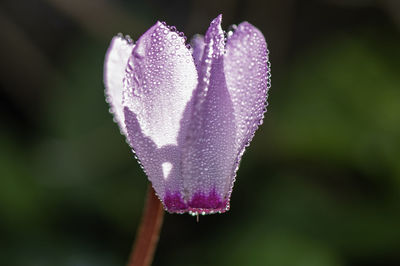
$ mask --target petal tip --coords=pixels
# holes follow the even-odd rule
[[[118,42],[122,42],[126,45],[130,45],[133,44],[133,39],[129,36],[131,35],[124,35],[123,33],[119,32],[119,33],[115,35],[112,39],[111,43],[114,43],[118,41]]]
[[[211,42],[215,44],[212,44],[215,55],[219,55],[223,54],[225,45],[224,31],[223,31],[221,26],[222,18],[222,14],[220,14],[211,22],[204,39],[206,43],[210,43]]]
[[[246,21],[244,21],[238,25],[238,29],[240,29],[245,32],[256,34],[256,35],[264,38],[264,36],[260,30],[256,27],[250,23]]]
[[[221,24],[222,20],[222,14],[219,14],[218,16],[211,21],[210,25],[214,25],[217,24],[217,25]]]
[[[152,26],[159,26],[164,25],[167,23],[165,22],[164,22],[157,20],[155,24],[155,25]]]

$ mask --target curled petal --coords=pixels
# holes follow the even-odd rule
[[[119,126],[122,133],[126,135],[126,128],[124,124],[124,120],[122,100],[123,85],[123,81],[125,74],[125,70],[128,60],[133,48],[134,48],[134,44],[129,40],[125,39],[121,36],[115,36],[112,40],[107,52],[104,65],[104,81],[106,89],[105,93],[107,101],[111,107],[110,111],[114,114],[114,117]]]
[[[197,83],[197,74],[191,53],[185,45],[185,38],[162,23],[158,22],[138,40],[126,67],[126,72],[123,97],[124,112],[129,141],[159,197],[164,200],[167,191],[183,191],[180,165],[181,157],[180,146],[187,127],[190,110],[189,101]]]

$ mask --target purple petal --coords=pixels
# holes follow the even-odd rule
[[[201,63],[201,60],[203,56],[204,46],[205,48],[204,37],[201,35],[198,34],[194,36],[191,41],[192,52],[195,64],[198,70]]]
[[[228,207],[228,199],[236,157],[234,144],[236,135],[235,122],[232,102],[226,85],[223,62],[224,46],[224,33],[221,28],[221,16],[218,16],[211,24],[204,38],[205,44],[202,60],[198,67],[199,75],[199,83],[194,94],[192,116],[183,153],[182,169],[184,184],[184,198],[188,205],[188,210],[195,213],[201,213],[224,212]]]
[[[122,133],[126,135],[126,128],[123,121],[124,121],[122,99],[123,85],[123,81],[125,74],[125,69],[130,55],[134,47],[133,43],[125,39],[121,36],[115,36],[112,40],[107,52],[104,65],[104,81],[106,89],[106,100],[111,106],[110,110],[114,115],[114,119],[118,124]]]
[[[126,67],[125,86],[123,100],[125,119],[130,145],[134,150],[154,188],[159,197],[165,201],[165,196],[171,192],[183,191],[183,183],[180,170],[181,152],[179,147],[183,141],[188,122],[188,115],[191,111],[188,103],[197,84],[197,72],[190,52],[185,45],[185,37],[159,22],[151,28],[138,40]]]
[[[262,121],[266,106],[267,93],[270,86],[270,70],[269,66],[267,45],[261,32],[248,22],[244,22],[239,25],[234,33],[228,37],[224,59],[225,76],[230,95],[233,103],[235,118],[237,129],[236,145],[239,162],[245,148],[250,142],[256,130]]]

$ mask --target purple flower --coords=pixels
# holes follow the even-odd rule
[[[211,23],[204,37],[196,34],[191,43],[191,47],[185,44],[186,39],[182,33],[164,23],[158,22],[139,38],[135,45],[128,37],[116,36],[112,40],[105,59],[104,78],[107,99],[115,119],[156,191],[166,210],[175,213],[207,214],[228,211],[229,201],[240,160],[262,120],[266,107],[267,92],[270,86],[270,71],[267,46],[262,33],[248,22],[243,22],[225,34],[221,27],[222,16],[218,15]]]

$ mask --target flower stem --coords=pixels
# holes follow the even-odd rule
[[[158,242],[160,230],[163,222],[164,210],[162,204],[155,194],[155,192],[150,183],[147,192],[147,197],[142,217],[141,223],[139,227],[133,248],[129,259],[128,266],[147,266],[151,265],[156,247]]]

